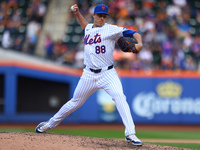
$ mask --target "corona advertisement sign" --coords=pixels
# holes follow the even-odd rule
[[[199,91],[195,88],[198,87],[193,84],[193,87],[188,85],[193,83],[190,82],[187,83],[187,80],[180,79],[179,82],[178,82],[171,80],[167,80],[159,82],[156,83],[154,87],[151,91],[145,89],[140,91],[133,97],[131,106],[135,116],[132,118],[136,117],[136,120],[151,122],[156,123],[154,122],[161,123],[185,123],[189,124],[193,122],[197,119],[200,120],[200,95],[198,96]],[[146,88],[148,89],[148,85]]]

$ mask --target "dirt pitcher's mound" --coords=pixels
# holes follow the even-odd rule
[[[159,150],[163,149],[176,150],[180,150],[180,148],[176,148],[167,146],[154,145],[148,144],[143,144],[143,146],[134,146],[130,143],[127,143],[126,141],[118,139],[112,139],[96,138],[80,136],[71,135],[63,134],[45,133],[41,134],[35,133],[22,133],[16,132],[12,133],[8,132],[4,132],[0,133],[0,150],[53,150],[97,150],[127,150],[134,149],[141,150],[139,149],[152,150]],[[187,150],[182,148],[181,148],[183,150]]]

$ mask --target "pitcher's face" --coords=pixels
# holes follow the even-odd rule
[[[104,25],[108,16],[109,15],[101,13],[99,14],[93,14],[94,22],[94,27],[100,27]]]

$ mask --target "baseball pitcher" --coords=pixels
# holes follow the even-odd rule
[[[118,44],[122,51],[127,52],[138,53],[142,48],[142,42],[141,35],[135,31],[129,30],[125,28],[114,25],[107,24],[106,21],[109,15],[107,6],[103,4],[99,4],[95,7],[93,15],[94,21],[93,23],[88,23],[80,13],[77,4],[74,4],[71,8],[70,12],[74,14],[84,32],[84,63],[85,67],[82,75],[74,92],[74,94],[71,100],[64,104],[56,114],[46,122],[41,122],[35,129],[37,133],[42,133],[59,125],[63,119],[69,115],[81,106],[88,98],[91,94],[100,89],[104,89],[112,98],[116,105],[118,111],[122,119],[123,123],[125,127],[125,140],[132,143],[134,145],[142,145],[142,142],[136,137],[135,133],[135,126],[131,114],[130,109],[126,100],[126,96],[124,95],[122,85],[117,74],[115,69],[113,65],[113,53],[115,46],[116,39],[118,40]],[[127,40],[127,36],[135,39],[136,43],[133,43]]]

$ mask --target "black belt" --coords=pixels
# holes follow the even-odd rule
[[[97,70],[90,68],[89,68],[92,72],[97,73],[99,73],[103,70],[101,69],[95,69]],[[112,65],[110,66],[108,66],[107,70],[109,70],[113,68],[115,66]],[[85,65],[85,67],[86,67],[86,66]]]

